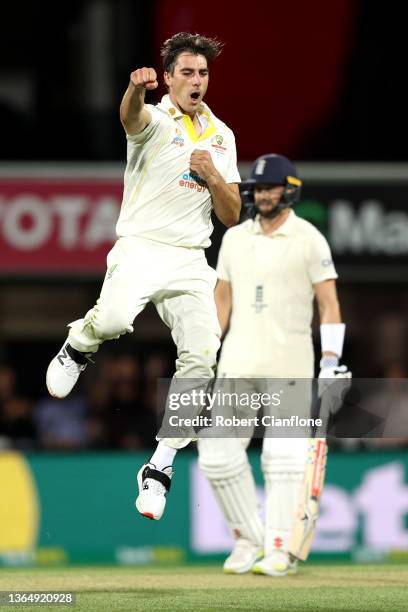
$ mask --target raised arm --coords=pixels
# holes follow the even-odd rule
[[[151,90],[158,88],[157,75],[153,68],[140,68],[131,73],[128,87],[123,97],[120,107],[120,116],[121,122],[127,134],[131,136],[142,132],[151,120],[151,116],[144,103],[146,89]]]

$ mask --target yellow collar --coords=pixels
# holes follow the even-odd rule
[[[168,94],[162,97],[162,101],[157,106],[168,113],[173,119],[181,120],[187,133],[192,141],[193,142],[204,140],[215,133],[216,129],[212,117],[211,111],[205,103],[201,103],[197,110],[198,115],[207,120],[207,128],[198,137],[197,135],[192,120],[188,115],[184,114],[176,107],[172,103],[169,95]]]

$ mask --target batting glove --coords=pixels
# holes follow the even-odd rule
[[[349,379],[343,381],[341,388],[343,393],[350,388],[351,384],[352,373],[348,369],[346,365],[338,365],[338,357],[327,357],[325,356],[321,358],[320,367],[321,367],[318,379],[318,394],[321,398],[323,394],[332,383],[340,379]]]

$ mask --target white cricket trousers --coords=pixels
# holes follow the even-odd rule
[[[107,270],[99,299],[85,317],[71,323],[68,341],[77,351],[94,353],[105,340],[118,339],[122,334],[133,332],[133,321],[149,301],[153,302],[161,318],[169,328],[177,348],[176,377],[203,379],[213,379],[221,335],[214,298],[214,289],[216,281],[216,272],[207,263],[203,249],[172,246],[138,237],[121,237],[117,241],[107,256]],[[171,446],[178,448],[186,445],[190,440],[172,441]]]

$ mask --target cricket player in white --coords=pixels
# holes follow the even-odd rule
[[[124,178],[124,196],[116,229],[118,238],[107,258],[107,270],[100,296],[95,306],[81,319],[71,323],[68,337],[61,350],[47,368],[47,387],[52,396],[62,398],[68,395],[90,359],[102,342],[133,331],[133,321],[150,300],[154,303],[160,316],[170,329],[177,347],[176,378],[211,379],[214,375],[216,356],[220,343],[220,332],[214,299],[215,272],[207,263],[203,249],[209,246],[212,229],[211,210],[228,228],[238,222],[241,204],[238,185],[240,179],[237,167],[235,140],[232,131],[214,115],[203,101],[209,82],[208,63],[220,54],[221,42],[196,34],[180,33],[165,41],[162,50],[165,83],[169,92],[156,107],[145,103],[145,91],[158,88],[156,71],[152,68],[141,68],[131,73],[130,82],[121,102],[120,117],[127,136],[127,165]],[[141,514],[153,519],[159,519],[163,512],[172,476],[172,463],[177,450],[187,445],[191,438],[160,440],[151,460],[141,468],[138,475],[139,494],[135,505]]]
[[[260,157],[253,166],[247,189],[252,195],[251,218],[225,233],[219,255],[217,270],[218,280],[215,294],[219,320],[225,338],[218,366],[218,376],[229,378],[277,378],[312,379],[314,374],[314,359],[311,329],[314,296],[316,297],[320,316],[322,353],[320,378],[329,384],[333,377],[350,377],[345,366],[338,366],[342,351],[345,329],[341,319],[335,281],[337,277],[327,241],[314,226],[296,216],[290,206],[299,196],[301,184],[293,164],[283,156],[272,154]],[[228,439],[204,438],[198,440],[199,462],[212,487],[226,521],[236,539],[234,550],[224,563],[226,573],[243,573],[248,571],[275,576],[283,576],[297,571],[297,548],[290,548],[290,539],[299,502],[309,447],[316,442],[306,438],[287,438],[271,437],[265,434],[261,459],[266,491],[266,509],[265,526],[260,519],[254,481],[246,452],[250,440],[237,437]],[[324,439],[318,444],[320,469],[324,475],[325,443]],[[303,408],[310,415],[310,397],[305,394]],[[314,530],[317,511],[310,521],[310,530]]]

